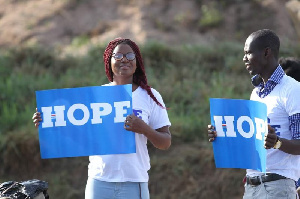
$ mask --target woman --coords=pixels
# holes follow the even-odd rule
[[[88,168],[88,178],[85,193],[85,198],[88,199],[116,198],[121,199],[149,199],[148,179],[149,181],[148,171],[150,168],[150,161],[147,146],[147,139],[158,149],[168,149],[171,144],[171,135],[169,129],[170,123],[164,103],[159,93],[148,85],[141,54],[137,45],[129,39],[117,38],[109,42],[104,52],[103,59],[104,59],[106,74],[110,83],[106,86],[132,84],[132,104],[134,114],[127,116],[124,125],[125,129],[136,133],[136,153],[132,154],[102,155],[90,156],[90,162]],[[32,118],[37,127],[41,120],[40,113],[36,112]]]

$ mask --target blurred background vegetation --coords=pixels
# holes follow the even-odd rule
[[[240,39],[242,32],[236,32],[236,39],[220,40],[208,43],[186,42],[179,44],[171,44],[150,38],[139,45],[144,59],[149,84],[161,93],[167,107],[169,107],[168,113],[172,124],[171,128],[173,143],[169,151],[159,151],[149,144],[149,149],[151,160],[150,180],[149,185],[152,198],[240,198],[243,191],[241,181],[244,174],[244,170],[234,169],[215,169],[212,148],[206,137],[206,127],[210,123],[209,98],[224,98],[249,99],[252,88],[249,75],[242,61],[244,44]],[[100,85],[108,82],[105,73],[102,57],[107,42],[103,41],[92,43],[92,36],[88,34],[79,34],[71,39],[66,48],[48,45],[37,42],[26,42],[10,45],[3,41],[0,50],[0,183],[11,180],[21,181],[35,178],[49,182],[49,193],[51,198],[71,199],[84,198],[84,191],[87,175],[88,157],[52,159],[41,160],[39,152],[38,131],[34,128],[31,118],[36,108],[35,91],[58,88],[68,88]],[[200,7],[201,19],[193,20],[186,14],[179,14],[173,17],[174,22],[178,23],[182,27],[195,25],[199,34],[222,25],[226,19],[222,14],[222,10],[239,1],[210,1],[213,3],[198,0],[194,2]],[[284,39],[280,56],[289,56],[300,57],[300,44]],[[153,24],[158,30],[169,33],[175,30],[158,20],[154,20]],[[69,9],[76,10],[76,5],[83,5],[82,1],[67,1]],[[264,1],[253,1],[256,6]],[[83,49],[85,53],[77,53]],[[16,4],[20,1],[10,1]]]

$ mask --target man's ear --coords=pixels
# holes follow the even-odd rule
[[[271,55],[272,51],[270,47],[266,47],[264,52],[264,56],[267,57]]]

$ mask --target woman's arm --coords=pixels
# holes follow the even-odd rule
[[[126,130],[145,135],[150,142],[157,148],[160,149],[165,150],[169,148],[171,144],[171,134],[169,130],[169,126],[165,126],[158,129],[154,129],[152,128],[141,119],[132,114],[132,115],[127,116],[124,125],[124,127]]]

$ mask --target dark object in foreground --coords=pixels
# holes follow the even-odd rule
[[[48,187],[48,183],[44,181],[33,179],[34,180],[22,181],[23,182],[10,181],[0,184],[0,199],[2,198],[13,199],[49,199],[49,196],[47,192]]]

